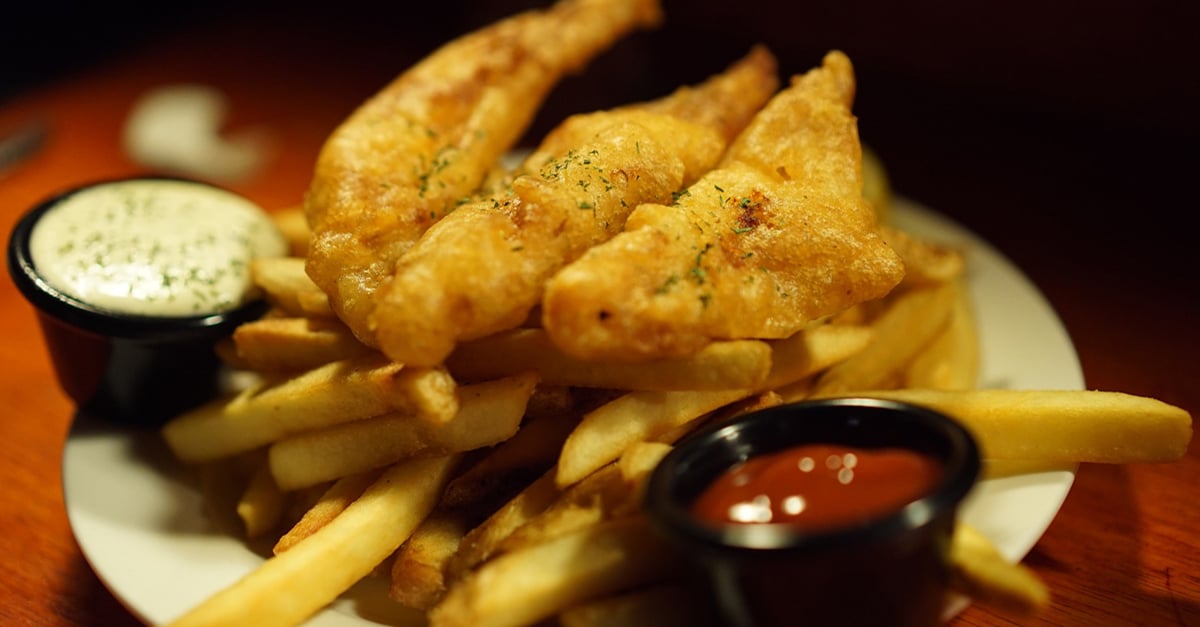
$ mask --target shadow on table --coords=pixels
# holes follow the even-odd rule
[[[1025,564],[1041,571],[1051,591],[1051,607],[1033,624],[1046,625],[1079,624],[1082,616],[1113,625],[1200,625],[1200,600],[1193,594],[1174,594],[1172,585],[1181,577],[1196,578],[1193,573],[1153,570],[1145,564],[1142,525],[1127,468],[1121,465],[1084,464],[1079,467],[1075,484],[1058,516],[1040,542],[1024,560]],[[1109,603],[1128,608],[1125,616],[1102,614],[1078,599],[1086,599],[1093,595],[1076,594],[1070,605],[1053,595],[1055,588],[1094,589],[1094,595],[1109,596]],[[1070,532],[1056,533],[1056,525],[1085,518],[1084,524],[1070,524]],[[1159,584],[1169,593],[1157,592]]]

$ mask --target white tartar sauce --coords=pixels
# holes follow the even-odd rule
[[[31,232],[30,249],[33,265],[46,283],[62,293],[97,308],[121,314],[171,317],[205,315],[229,311],[243,303],[252,290],[250,262],[253,258],[282,256],[287,253],[286,241],[264,210],[239,195],[204,184],[177,180],[133,179],[99,184],[71,194],[46,211]]]

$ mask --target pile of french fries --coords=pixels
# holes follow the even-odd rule
[[[976,390],[980,356],[975,314],[966,286],[969,260],[963,251],[930,242],[891,223],[887,178],[877,158],[864,158],[867,199],[876,209],[883,237],[905,263],[905,278],[890,294],[822,319],[782,340],[721,340],[685,357],[621,364],[583,361],[557,349],[534,315],[524,326],[461,343],[441,364],[419,367],[396,363],[355,337],[305,271],[308,230],[301,209],[276,211],[277,224],[292,242],[292,256],[254,261],[254,281],[273,307],[264,318],[242,325],[219,349],[224,361],[251,382],[167,423],[162,433],[174,455],[197,470],[215,519],[234,513],[246,541],[273,545],[262,566],[178,618],[176,625],[293,625],[303,622],[366,577],[387,577],[392,601],[423,613],[433,627],[519,626],[555,622],[572,627],[611,625],[704,625],[716,620],[703,594],[692,589],[685,559],[647,524],[641,509],[643,484],[674,443],[700,427],[781,403],[835,396],[888,397],[938,409],[958,419],[975,435],[992,472],[1078,462],[1120,463],[1173,461],[1184,454],[1191,436],[1191,415],[1157,400],[1112,392],[1068,390]],[[951,548],[953,591],[1017,615],[1035,612],[1048,602],[1048,591],[1029,570],[1005,560],[985,536],[960,523]]]
[[[255,383],[176,418],[162,430],[172,452],[206,476],[205,486],[236,486],[233,499],[209,493],[213,507],[233,508],[247,540],[273,539],[273,555],[252,573],[180,618],[177,625],[299,624],[365,577],[390,577],[393,601],[425,612],[432,626],[525,625],[552,619],[569,626],[705,624],[713,619],[688,582],[680,556],[649,528],[640,511],[641,486],[672,443],[699,427],[761,407],[812,398],[855,394],[892,398],[933,407],[959,418],[976,436],[987,461],[998,464],[1171,461],[1184,454],[1191,432],[1190,414],[1152,399],[1108,392],[975,390],[980,351],[974,314],[967,290],[965,254],[883,224],[884,235],[908,266],[905,282],[885,298],[862,304],[783,340],[719,341],[689,358],[621,365],[580,362],[557,350],[535,325],[464,343],[441,367],[406,368],[361,343],[333,316],[323,293],[304,275],[304,230],[290,210],[275,216],[293,240],[296,257],[256,261],[254,279],[274,307],[267,317],[242,325],[220,351],[229,366],[254,374]],[[1030,571],[1005,561],[985,537],[960,523],[952,549],[955,591],[1004,610],[1027,615],[1046,605],[1049,593]],[[875,166],[867,178],[886,176]]]

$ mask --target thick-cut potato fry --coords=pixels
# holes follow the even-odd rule
[[[265,318],[240,325],[232,334],[238,362],[245,368],[257,371],[306,371],[329,363],[366,355],[371,349],[358,341],[345,325],[335,319],[325,318]]]
[[[892,214],[891,210],[894,196],[888,171],[879,155],[870,147],[864,144],[862,148],[863,182],[863,197],[873,208],[877,217],[877,222],[883,224],[889,222]]]
[[[392,565],[389,598],[407,607],[425,610],[436,604],[445,593],[446,583],[444,578],[445,564],[455,552],[468,529],[466,520],[462,513],[439,511],[426,518],[397,552]]]
[[[628,448],[622,456],[622,460],[641,445],[652,444],[673,444],[693,432],[711,425],[720,424],[750,412],[775,406],[784,402],[782,397],[776,391],[767,391],[758,393],[725,406],[703,417],[697,421],[686,423],[680,426],[654,438],[651,442],[635,443]]]
[[[378,479],[384,469],[374,469],[361,473],[347,476],[333,482],[313,505],[306,511],[295,525],[279,539],[272,549],[276,555],[289,549],[297,543],[315,533],[339,515],[373,483]]]
[[[633,390],[707,390],[757,387],[764,381],[771,367],[771,350],[765,342],[749,340],[715,342],[689,357],[636,363],[584,361],[567,355],[557,348],[543,329],[521,329],[462,344],[447,360],[447,368],[460,381],[485,380],[525,371],[536,371],[547,384]]]
[[[980,361],[978,332],[970,296],[962,279],[953,281],[955,295],[948,323],[907,366],[904,373],[904,388],[958,389],[970,389],[976,387]]]
[[[790,384],[778,388],[775,392],[783,402],[788,403],[799,402],[811,397],[812,391],[818,377],[812,376]]]
[[[551,506],[560,496],[562,492],[555,484],[553,471],[548,471],[507,502],[484,521],[466,534],[457,552],[447,563],[447,575],[450,579],[457,580],[491,557],[510,534]]]
[[[282,257],[278,258],[260,258],[252,261],[251,269],[253,282],[265,292],[268,302],[294,316],[331,318],[335,316],[329,304],[328,296],[315,285],[305,272],[305,259],[297,257]]]
[[[389,469],[340,515],[305,541],[267,560],[255,570],[169,624],[173,627],[248,625],[263,627],[296,625],[332,601],[393,553],[431,511],[457,460],[457,455],[407,461]]]
[[[281,518],[280,526],[276,529],[285,535],[295,528],[303,519],[320,501],[322,496],[336,483],[331,481],[292,491],[285,492],[286,502]],[[276,542],[272,550],[279,546],[282,535],[277,534],[272,537]]]
[[[607,465],[566,489],[560,496],[543,511],[531,517],[501,541],[494,553],[498,554],[541,543],[545,541],[598,523],[610,517],[631,495],[616,463]]]
[[[515,529],[497,545],[493,555],[543,543],[551,539],[572,533],[608,520],[640,512],[642,489],[650,473],[671,447],[663,443],[639,442],[629,447],[617,461],[607,465],[571,486],[542,512],[535,515]]]
[[[754,390],[719,390],[721,391],[632,392],[600,407],[586,415],[564,444],[558,462],[556,480],[559,486],[565,487],[575,483],[607,463],[617,459],[627,447],[636,442],[650,440],[684,424],[691,422],[720,407],[751,395]]]
[[[554,506],[520,527],[500,543],[493,557],[532,546],[536,546],[552,540],[602,523],[606,517],[605,508],[597,501],[586,503],[568,502],[564,500],[559,502]]]
[[[248,539],[256,539],[275,529],[281,523],[286,497],[274,480],[266,464],[262,464],[253,475],[236,506],[236,511],[244,526],[245,534]]]
[[[842,363],[853,355],[862,353],[871,333],[859,327],[821,326],[801,331],[789,338],[772,343],[772,368],[766,380],[757,388],[734,390],[662,392],[633,392],[614,400],[587,414],[565,443],[559,458],[557,480],[560,486],[570,485],[605,464],[618,458],[626,448],[635,442],[660,439],[669,434],[681,435],[693,421],[718,408],[750,396],[757,391],[799,380],[831,364]]]
[[[1049,593],[1043,582],[1032,572],[1022,565],[1011,563],[1002,556],[989,539],[968,525],[960,522],[955,527],[950,548],[951,588],[991,608],[1022,617],[1029,617],[1042,609],[1049,603]]]
[[[237,504],[245,492],[255,472],[265,464],[265,450],[257,450],[212,462],[195,464],[196,475],[205,513],[217,529],[231,536],[245,536],[245,525],[237,514]]]
[[[497,557],[463,580],[452,586],[443,600],[429,613],[430,627],[502,627],[534,624],[576,604],[668,577],[679,570],[681,560],[674,550],[640,516],[612,521]]]
[[[880,234],[891,248],[899,255],[905,266],[905,275],[901,282],[902,286],[934,285],[956,280],[962,276],[966,263],[963,253],[959,250],[939,245],[887,224],[881,224],[879,228]]]
[[[813,393],[821,395],[840,394],[850,391],[883,387],[882,383],[900,372],[946,325],[955,299],[954,287],[951,282],[935,286],[908,290],[889,298],[890,302],[885,311],[872,323],[873,339],[864,349],[853,356],[830,367],[818,380]]]
[[[1037,460],[1048,462],[1142,463],[1176,461],[1185,454],[1192,435],[1192,417],[1188,411],[1155,399],[1116,392],[1073,390],[990,390],[883,390],[854,392],[855,396],[891,399],[931,408],[952,417],[964,425],[977,439],[983,457],[989,459]]]
[[[391,388],[391,399],[393,407],[412,413],[418,418],[434,424],[446,423],[455,417],[460,408],[456,382],[443,366],[433,367],[411,367],[402,369],[393,381]]]
[[[863,350],[870,342],[872,335],[870,327],[825,324],[803,330],[788,338],[770,342],[772,354],[772,365],[766,381],[758,389],[772,390],[795,382],[817,373],[847,359]]]
[[[445,507],[460,508],[486,503],[500,495],[510,492],[509,486],[522,487],[543,473],[554,464],[563,443],[570,432],[578,422],[578,417],[570,414],[553,415],[530,420],[527,412],[526,422],[514,436],[496,446],[490,453],[452,481],[448,486],[442,502]]]
[[[284,236],[288,243],[291,256],[301,258],[306,257],[311,233],[303,206],[298,205],[272,211],[271,217],[276,226]]]
[[[654,586],[574,606],[563,611],[557,618],[562,627],[715,627],[720,624],[714,611],[697,590],[683,583],[670,583]]]
[[[657,442],[642,442],[629,447],[617,462],[617,467],[623,480],[630,485],[636,485],[644,481],[662,459],[672,448],[669,444]]]
[[[353,474],[393,463],[410,456],[462,452],[491,445],[509,438],[517,431],[529,397],[536,383],[536,375],[527,374],[461,388],[462,405],[454,419],[435,425],[412,415],[392,414],[356,421],[283,439],[272,444],[269,450],[270,467],[279,485],[286,489],[293,489]]]
[[[420,409],[443,411],[446,403],[423,397],[439,391],[445,395],[445,384],[433,385],[420,377],[405,372],[401,365],[386,361],[382,356],[371,354],[362,357],[331,363],[273,384],[252,387],[232,397],[221,397],[177,417],[163,427],[163,435],[176,457],[189,462],[211,460],[260,447],[293,434],[380,415],[397,410],[414,412]],[[449,379],[444,373],[436,377]]]

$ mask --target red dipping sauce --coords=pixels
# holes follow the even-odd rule
[[[754,457],[727,470],[705,489],[691,506],[693,514],[703,520],[718,524],[789,524],[806,529],[817,530],[857,523],[892,512],[930,492],[936,486],[943,469],[939,460],[908,449],[896,448],[869,449],[838,445],[813,444],[800,446]]]

